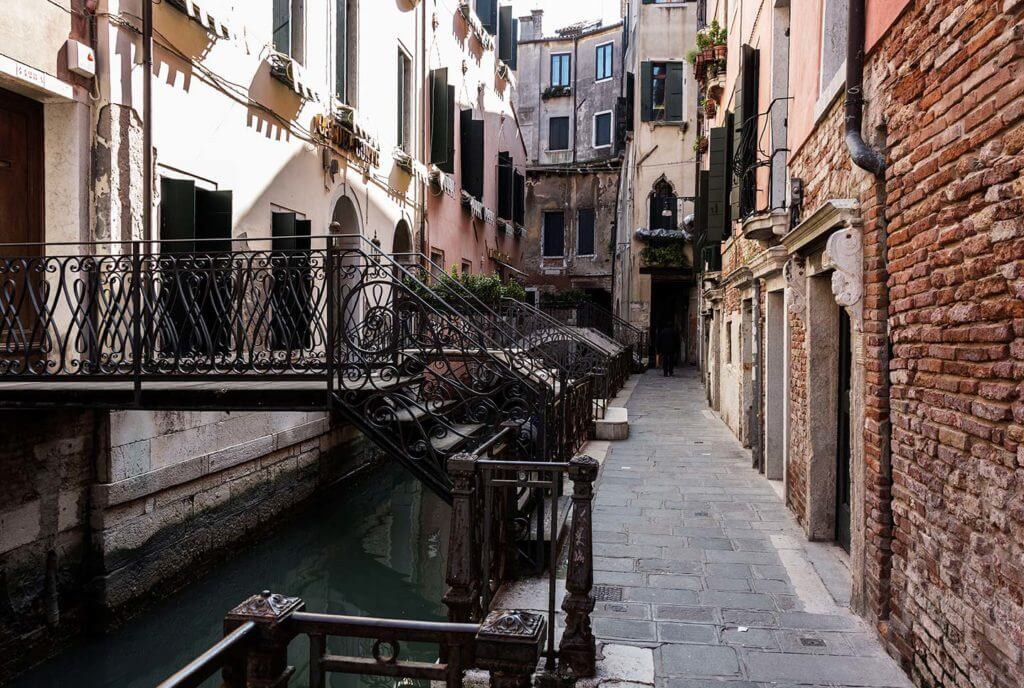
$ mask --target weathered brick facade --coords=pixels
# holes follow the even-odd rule
[[[935,686],[1024,686],[1024,412],[1024,140],[1024,1],[960,2],[913,2],[870,57],[867,81],[871,119],[887,126],[890,166],[885,190],[890,298],[893,531],[891,581],[887,581],[886,448],[877,444],[886,410],[884,396],[877,401],[866,430],[879,481],[866,527],[877,537],[874,557],[880,564],[873,610],[886,622],[881,626],[920,684]],[[865,277],[880,273],[881,217],[871,217],[865,235]],[[885,308],[884,290],[877,291],[868,307]],[[861,195],[862,206],[872,201],[873,189]],[[885,339],[877,337],[872,343],[879,354]],[[883,381],[876,375],[874,389],[884,391]]]

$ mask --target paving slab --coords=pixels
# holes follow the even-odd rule
[[[649,679],[618,670],[595,683],[625,687],[633,683],[668,688],[714,687],[859,686],[882,688],[910,688],[912,683],[884,651],[873,629],[848,609],[850,580],[847,559],[833,544],[809,543],[780,496],[784,492],[751,469],[750,455],[706,403],[698,375],[689,369],[671,379],[652,372],[631,379],[628,401],[630,437],[610,445],[602,468],[595,511],[595,583],[616,598],[596,603],[593,627],[603,653],[627,658],[624,664],[650,671]],[[638,655],[620,654],[631,645]]]

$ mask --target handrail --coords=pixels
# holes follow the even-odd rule
[[[197,688],[218,671],[224,668],[228,659],[232,659],[244,649],[242,645],[248,641],[256,629],[256,624],[252,621],[248,621],[236,628],[185,666],[163,681],[156,688]]]

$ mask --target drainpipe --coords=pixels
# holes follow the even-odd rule
[[[427,35],[427,2],[423,1],[421,5],[421,36],[419,56],[420,60],[420,76],[419,83],[421,87],[419,140],[419,155],[425,167],[430,164],[426,152],[426,135],[427,119],[426,115],[430,96],[430,88],[421,88],[427,81],[428,70],[426,41]],[[427,215],[429,200],[426,181],[420,179],[418,186],[420,206],[419,251],[422,256],[427,256]]]
[[[884,177],[886,169],[885,157],[866,143],[862,135],[864,97],[863,92],[866,23],[865,0],[849,0],[848,30],[846,114],[845,119],[846,129],[845,138],[848,149],[854,164],[878,177]]]
[[[142,239],[147,241],[151,239],[152,228],[153,176],[152,145],[152,77],[153,57],[152,53],[153,45],[153,2],[149,0],[143,0],[143,14],[142,18],[143,30],[143,66],[145,71],[143,81],[143,190],[144,202],[142,216],[143,226]]]

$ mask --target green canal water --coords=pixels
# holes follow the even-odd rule
[[[305,600],[308,611],[442,621],[445,553],[449,516],[449,506],[395,465],[385,465],[339,488],[337,493],[319,501],[254,547],[243,552],[108,635],[84,639],[12,684],[20,688],[152,688],[222,636],[222,617],[231,607],[264,588]],[[290,647],[290,662],[298,670],[292,686],[307,686],[308,642],[300,637]],[[329,678],[331,688],[365,686],[394,688],[394,680],[334,676]],[[332,638],[329,650],[347,654],[367,654],[368,643]],[[402,646],[403,655],[422,660],[436,660],[436,648]],[[205,684],[219,686],[219,675]]]

